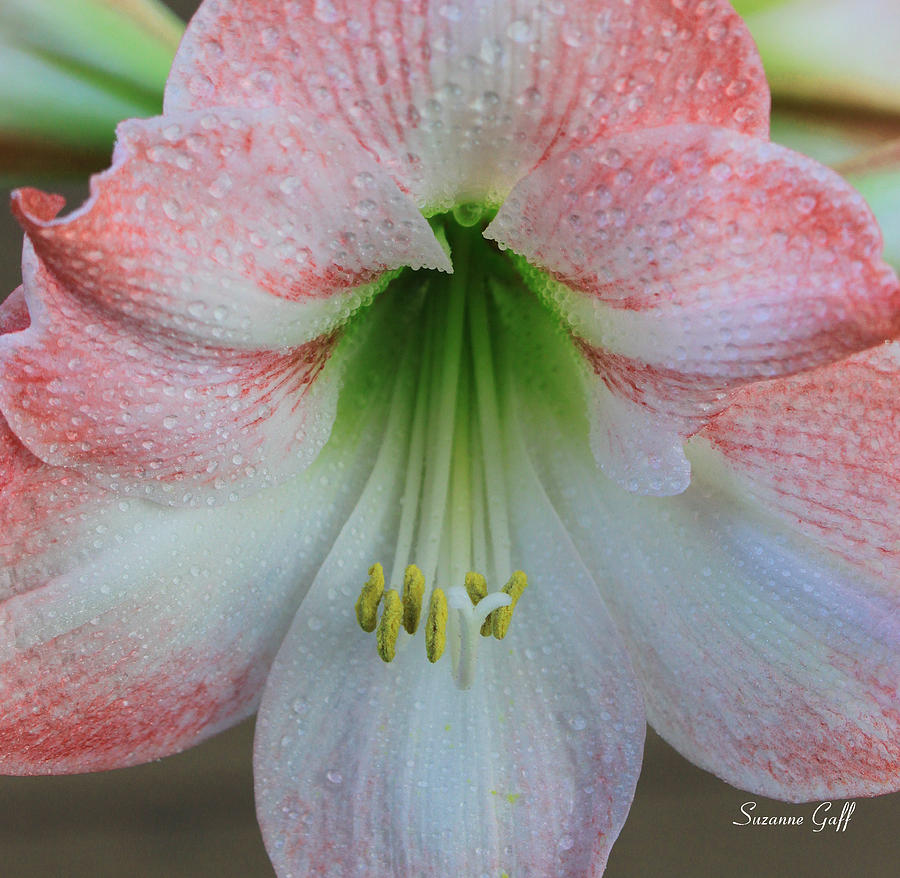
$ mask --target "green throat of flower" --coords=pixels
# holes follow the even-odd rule
[[[386,427],[371,480],[395,507],[385,512],[385,529],[392,535],[393,557],[384,566],[373,564],[355,607],[362,631],[376,632],[376,654],[389,663],[417,630],[424,606],[429,608],[425,620],[425,653],[429,662],[438,662],[448,645],[454,682],[460,689],[472,686],[480,636],[505,637],[515,604],[528,582],[518,566],[510,512],[513,449],[525,441],[537,399],[564,401],[581,385],[579,366],[571,340],[554,315],[528,290],[514,264],[481,234],[485,224],[481,209],[465,207],[431,220],[436,234],[450,249],[454,272],[450,275],[432,271],[403,272],[373,304],[353,317],[337,356],[349,364],[332,441],[339,441],[346,424],[359,420],[360,413],[380,404],[387,407]],[[569,411],[574,431],[588,437],[583,406],[579,418]],[[506,583],[503,589],[489,594],[486,582]],[[384,582],[403,585],[402,593]]]

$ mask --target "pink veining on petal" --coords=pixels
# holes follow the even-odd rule
[[[525,271],[530,282],[566,320],[591,369],[614,395],[669,423],[675,444],[691,434],[727,403],[729,391],[744,384],[815,367],[881,342],[900,332],[900,283],[881,258],[881,234],[864,200],[832,171],[781,147],[718,128],[681,126],[630,133],[545,163],[518,184],[486,233],[537,266]],[[619,436],[619,446],[640,456],[646,443],[639,435]],[[618,472],[630,468],[626,461],[613,467]],[[682,476],[672,487],[686,486]]]
[[[78,641],[91,633],[76,631],[58,641],[35,647],[0,666],[0,770],[8,774],[79,773],[139,764],[185,749],[230,726],[254,710],[265,680],[266,664],[249,664],[228,652],[209,654],[187,649],[166,656],[165,664],[144,669],[146,646],[140,639],[122,651],[120,642],[96,644],[88,655]],[[76,662],[69,649],[79,650]],[[216,668],[214,675],[205,669]]]
[[[29,329],[0,339],[0,358],[6,379],[0,387],[0,406],[17,435],[45,462],[72,467],[114,489],[149,493],[167,503],[200,502],[200,494],[265,484],[306,466],[327,437],[334,411],[336,388],[318,380],[337,338],[327,335],[300,346],[276,351],[253,351],[189,346],[153,336],[105,308],[68,293],[33,254],[25,253],[25,288],[38,303]]]
[[[886,589],[893,589],[900,566],[900,406],[897,389],[900,372],[900,345],[896,343],[874,348],[842,362],[787,379],[750,386],[737,392],[730,405],[707,425],[699,436],[717,449],[758,500],[827,549],[884,577]]]
[[[335,326],[353,290],[400,266],[449,268],[448,261],[423,217],[370,156],[354,142],[302,114],[222,108],[122,123],[112,168],[93,179],[91,199],[70,216],[56,219],[62,199],[27,188],[13,194],[13,209],[46,266],[67,289],[157,332],[215,346],[262,348],[303,343]]]
[[[98,770],[142,762],[186,748],[252,712],[260,693],[269,660],[246,650],[223,649],[219,656],[204,655],[194,647],[167,654],[162,647],[167,625],[156,625],[150,642],[162,651],[155,656],[145,637],[121,636],[138,631],[149,618],[137,607],[125,612],[111,629],[100,619],[39,645],[18,649],[16,643],[60,599],[48,591],[48,584],[97,556],[104,536],[119,515],[113,497],[72,470],[48,466],[26,449],[0,416],[0,562],[0,718],[0,772],[16,774],[54,773]],[[21,287],[0,306],[0,335],[22,332],[30,322]],[[89,574],[94,589],[111,589],[111,585]],[[78,606],[79,597],[73,596],[70,606]],[[62,615],[58,605],[52,615]]]
[[[722,452],[699,438],[690,443],[694,477],[684,494],[661,501],[626,493],[596,475],[591,457],[583,452],[565,453],[565,424],[549,425],[537,447],[548,450],[538,464],[549,495],[592,574],[625,641],[643,688],[649,723],[688,758],[740,788],[783,799],[809,800],[890,792],[900,783],[900,712],[896,709],[900,674],[900,617],[895,573],[886,577],[862,563],[847,564],[835,540],[808,539],[790,516],[774,517],[754,495],[753,481],[740,477],[740,462],[722,462]],[[776,394],[771,402],[773,414],[786,397]],[[846,420],[860,422],[860,412],[851,408]],[[803,463],[789,457],[784,470]],[[845,476],[837,465],[835,479],[839,484]]]
[[[0,495],[3,499],[0,509],[0,562],[4,568],[0,576],[0,601],[30,587],[34,577],[52,575],[77,553],[76,544],[84,541],[86,533],[85,512],[105,507],[109,501],[98,486],[90,484],[83,476],[66,469],[49,467],[26,448],[0,414]],[[29,317],[23,293],[20,287],[0,305],[0,335],[22,331],[29,326]]]
[[[813,788],[832,790],[838,795],[843,794],[849,779],[853,778],[857,789],[865,788],[875,795],[893,791],[898,783],[897,767],[900,762],[900,744],[897,739],[900,728],[900,712],[890,708],[875,708],[869,721],[873,727],[872,733],[862,731],[858,722],[846,721],[833,726],[823,720],[817,708],[804,706],[795,701],[784,707],[784,723],[775,723],[763,738],[757,733],[746,736],[737,743],[738,752],[743,753],[748,770],[757,770],[760,764],[767,765],[773,781],[783,788],[786,781],[802,790]],[[798,712],[805,732],[802,743],[798,743],[797,735],[784,730],[798,724]],[[793,755],[789,763],[772,760],[773,753]],[[803,792],[796,796],[796,801],[807,801],[810,794]]]
[[[0,577],[0,600],[27,587],[28,579],[17,567],[53,569],[60,565],[63,555],[74,552],[73,543],[77,535],[84,534],[83,515],[85,508],[107,505],[99,488],[87,482],[81,475],[64,469],[49,467],[28,451],[0,416],[0,492],[4,498],[0,509],[0,556],[5,572]]]
[[[359,2],[355,0],[305,0],[299,3],[225,2],[204,5],[189,26],[173,68],[166,93],[166,111],[222,105],[305,107],[358,138],[422,205],[447,207],[465,200],[500,202],[517,178],[544,159],[573,145],[617,132],[677,122],[704,122],[766,136],[769,96],[757,51],[741,19],[721,0],[643,0],[599,6],[583,0],[562,5],[542,0],[518,0],[460,5],[435,0]]]

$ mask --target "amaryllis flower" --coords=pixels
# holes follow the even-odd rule
[[[0,610],[0,764],[7,773],[80,772],[138,763],[188,747],[259,709],[255,755],[258,815],[278,875],[600,875],[635,791],[646,719],[687,757],[739,787],[790,800],[874,794],[898,787],[900,654],[897,408],[900,285],[880,259],[881,237],[864,201],[833,172],[767,141],[768,94],[753,43],[727,3],[707,0],[608,2],[244,2],[208,0],[188,28],[168,83],[163,117],[122,124],[111,170],[94,179],[89,202],[64,219],[58,197],[21,189],[12,204],[27,234],[23,284],[2,309],[2,602]]]

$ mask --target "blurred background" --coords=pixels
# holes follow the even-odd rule
[[[154,764],[97,775],[53,778],[0,778],[0,874],[6,878],[49,878],[53,876],[239,878],[273,878],[254,816],[251,769],[252,721],[190,751]],[[736,790],[686,762],[651,732],[634,806],[609,862],[608,878],[643,876],[816,876],[863,876],[895,878],[900,860],[900,794],[860,801],[845,832],[812,832],[811,817],[815,804],[791,806]],[[777,87],[775,137],[830,163],[851,162],[848,168],[894,173],[891,161],[867,161],[900,134],[900,91],[870,75],[865,90],[847,95],[840,84],[810,83],[777,56],[778,46],[763,53]],[[0,137],[0,297],[18,285],[21,235],[6,206],[10,186],[30,183],[64,193],[73,207],[85,197],[88,174],[107,165],[111,135],[102,118],[90,120],[91,136],[72,143],[53,136],[56,132]],[[156,98],[152,80],[120,89],[113,84],[107,115],[131,101],[135,114],[152,115]],[[742,819],[741,804],[757,801],[756,815],[804,815],[803,827],[733,826]],[[862,175],[859,186],[872,188],[872,200],[890,197],[891,176],[876,180]],[[171,0],[168,5],[185,20],[199,4],[193,0]],[[752,0],[743,7],[753,15],[779,4],[777,0]],[[171,39],[173,23],[162,21],[159,44]],[[763,17],[759,32],[761,45],[768,29],[785,33]],[[802,0],[783,4],[809,13],[817,7]],[[882,0],[861,0],[859,7],[877,7]],[[817,33],[813,21],[808,29],[811,38],[828,39]],[[788,55],[803,57],[795,40]],[[843,71],[839,60],[829,66],[832,74]],[[842,802],[836,801],[830,815],[839,813]]]

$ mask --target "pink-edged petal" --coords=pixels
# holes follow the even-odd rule
[[[313,116],[269,110],[218,109],[122,123],[111,169],[93,178],[91,199],[68,217],[55,219],[63,200],[30,189],[15,192],[12,207],[45,264],[72,293],[134,320],[149,333],[195,340],[215,346],[263,348],[303,344],[329,331],[386,284],[389,271],[404,266],[450,268],[447,258],[422,216],[371,157],[352,140],[323,126]]]
[[[794,801],[878,794],[900,788],[900,717],[896,692],[900,673],[900,605],[895,576],[887,581],[863,563],[848,563],[840,541],[810,540],[782,517],[774,517],[732,472],[737,466],[698,438],[689,445],[694,474],[690,487],[678,497],[656,498],[629,494],[597,473],[589,451],[581,449],[566,423],[552,424],[544,407],[532,406],[533,386],[518,393],[519,409],[540,477],[585,564],[601,588],[607,607],[625,640],[645,695],[649,722],[688,758],[742,789]],[[858,408],[845,415],[849,419],[861,420]],[[833,450],[823,441],[823,459]],[[842,468],[835,464],[835,478],[843,478]]]
[[[743,23],[727,3],[714,0],[555,3],[544,0],[481,0],[469,4],[438,0],[306,0],[293,4],[225,1],[204,4],[188,27],[167,86],[166,111],[213,106],[304,106],[359,139],[428,212],[468,201],[500,203],[515,181],[549,154],[612,132],[676,122],[717,124],[764,136],[767,130],[769,94],[755,47]]]
[[[0,772],[10,774],[59,773],[99,770],[142,762],[186,748],[248,716],[256,707],[278,640],[300,595],[298,555],[275,552],[281,525],[263,501],[214,510],[171,510],[141,501],[117,501],[108,495],[80,497],[70,488],[63,502],[36,509],[46,490],[17,481],[3,493],[4,516],[16,520],[29,513],[34,537],[7,554],[15,593],[0,601]],[[65,479],[53,468],[42,466],[51,485]]]
[[[309,471],[279,487],[217,509],[176,509],[102,493],[70,473],[38,463],[10,434],[0,431],[0,506],[4,522],[30,520],[32,542],[0,542],[6,578],[0,585],[0,772],[14,774],[53,773],[99,770],[147,761],[190,746],[249,715],[256,708],[271,661],[305,591],[353,505],[372,464],[373,451],[359,443],[361,436],[378,430],[377,410],[324,452]]]
[[[113,499],[78,474],[61,468],[48,467],[22,444],[0,414],[0,601],[29,588],[34,580],[54,575],[64,569],[76,555],[90,554],[89,540],[84,539],[84,510],[91,509],[98,521]],[[29,318],[22,289],[19,288],[0,305],[0,335],[18,332],[28,326]],[[44,521],[53,521],[53,528],[40,527]]]
[[[279,876],[322,875],[368,878],[463,875],[600,875],[630,806],[641,758],[644,729],[643,710],[626,655],[595,587],[517,450],[510,448],[512,557],[528,571],[529,583],[505,641],[482,640],[473,688],[463,691],[454,688],[447,654],[434,666],[426,661],[422,633],[399,644],[396,660],[387,666],[376,655],[374,637],[359,630],[353,608],[366,561],[392,554],[400,484],[373,493],[369,503],[358,507],[312,585],[271,671],[260,710],[255,747],[257,809],[268,850]]]
[[[228,499],[277,481],[308,466],[327,439],[334,417],[340,374],[334,363],[322,374],[336,341],[335,336],[316,339],[299,347],[267,352],[188,345],[143,331],[135,323],[65,290],[26,244],[24,261],[25,293],[31,312],[31,325],[24,331],[0,337],[0,361],[5,379],[0,385],[0,408],[21,440],[41,459],[51,464],[68,466],[119,492],[148,496],[165,503],[188,505]]]
[[[839,363],[787,379],[746,387],[738,392],[727,409],[713,419],[699,435],[723,457],[735,480],[759,503],[830,552],[843,556],[850,564],[866,568],[888,594],[895,594],[900,564],[900,343],[891,343],[863,352]]]
[[[593,442],[598,460],[609,475],[630,489],[659,495],[685,489],[691,472],[681,444],[727,403],[729,391],[745,383],[812,368],[883,341],[900,331],[900,287],[893,272],[881,261],[881,235],[863,199],[833,172],[784,148],[729,131],[698,126],[678,126],[628,134],[545,163],[515,188],[486,234],[530,261],[524,270],[529,283],[564,317],[593,375],[597,414]]]

